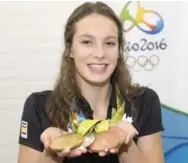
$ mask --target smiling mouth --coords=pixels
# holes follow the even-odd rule
[[[88,66],[92,72],[98,73],[102,73],[106,71],[108,64],[88,64]]]
[[[89,67],[94,68],[104,68],[108,65],[106,64],[88,64]]]

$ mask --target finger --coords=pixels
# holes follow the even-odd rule
[[[127,136],[125,140],[125,144],[128,144],[129,142],[129,136]]]
[[[43,153],[46,157],[51,157],[52,154],[55,154],[50,152],[46,149],[45,150],[44,148]]]
[[[57,155],[60,157],[64,157],[69,155],[70,151],[70,149],[66,149],[60,152],[57,152]]]
[[[125,140],[125,144],[129,144],[130,140],[133,138],[133,134],[129,133],[126,138]]]
[[[103,151],[99,152],[99,156],[104,157],[102,156],[106,156],[109,152],[109,151],[110,150],[106,149]]]
[[[113,127],[116,126],[114,127],[118,126],[118,123],[112,122],[111,124],[110,122],[110,127]]]
[[[84,147],[82,146],[77,149],[81,150],[82,153],[87,153],[87,149]]]
[[[90,149],[88,149],[89,154],[90,153],[92,153],[94,152]]]
[[[82,151],[79,149],[75,149],[73,150],[69,153],[68,157],[76,157],[82,155]]]
[[[45,133],[44,131],[40,136],[40,139],[43,144],[45,149],[49,150],[50,145],[51,141],[50,137],[46,134]]]
[[[41,140],[42,141],[45,148],[45,149],[49,150],[50,144],[50,139],[47,137],[42,137]]]
[[[68,134],[68,132],[63,130],[59,130],[59,136],[61,136],[67,134]]]
[[[125,140],[125,144],[129,144],[130,140],[132,140],[135,135],[135,132],[131,132],[133,133],[129,133],[126,138]]]
[[[103,157],[107,155],[107,153],[105,152],[99,152],[99,156]]]
[[[112,153],[117,153],[118,151],[117,147],[116,149],[111,149],[109,150],[111,154]]]

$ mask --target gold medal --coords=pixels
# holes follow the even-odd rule
[[[93,133],[89,133],[85,135],[84,140],[80,146],[81,147],[85,147],[86,148],[90,145],[95,141],[95,134]]]
[[[70,133],[66,134],[62,136],[57,138],[58,139],[53,140],[51,144],[50,145],[51,150],[56,151],[61,151],[67,149],[72,149],[78,146],[84,142],[84,138],[83,136],[76,133]]]

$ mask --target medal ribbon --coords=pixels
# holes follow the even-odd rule
[[[122,98],[120,92],[118,88],[116,86],[116,102],[117,106],[116,108],[112,108],[112,118],[110,119],[104,120],[86,119],[82,111],[80,111],[80,113],[73,112],[71,116],[70,117],[70,122],[68,125],[68,129],[69,131],[77,133],[83,136],[84,136],[88,133],[92,132],[96,133],[104,131],[107,131],[111,122],[117,122],[121,121],[124,115],[125,103]]]

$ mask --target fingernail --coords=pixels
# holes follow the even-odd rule
[[[87,151],[85,147],[82,146],[78,148],[83,152],[81,153],[86,153],[86,151]]]
[[[117,151],[117,149],[111,149],[110,152],[112,153],[116,153]]]
[[[87,150],[91,153],[92,153],[92,150],[91,149]]]
[[[82,153],[79,149],[76,153],[77,156],[80,156]]]
[[[68,148],[63,151],[67,153],[70,152],[70,148],[69,150]]]
[[[84,150],[86,148],[82,146],[79,147],[80,150]]]
[[[129,138],[127,138],[125,142],[127,145],[129,141]]]

